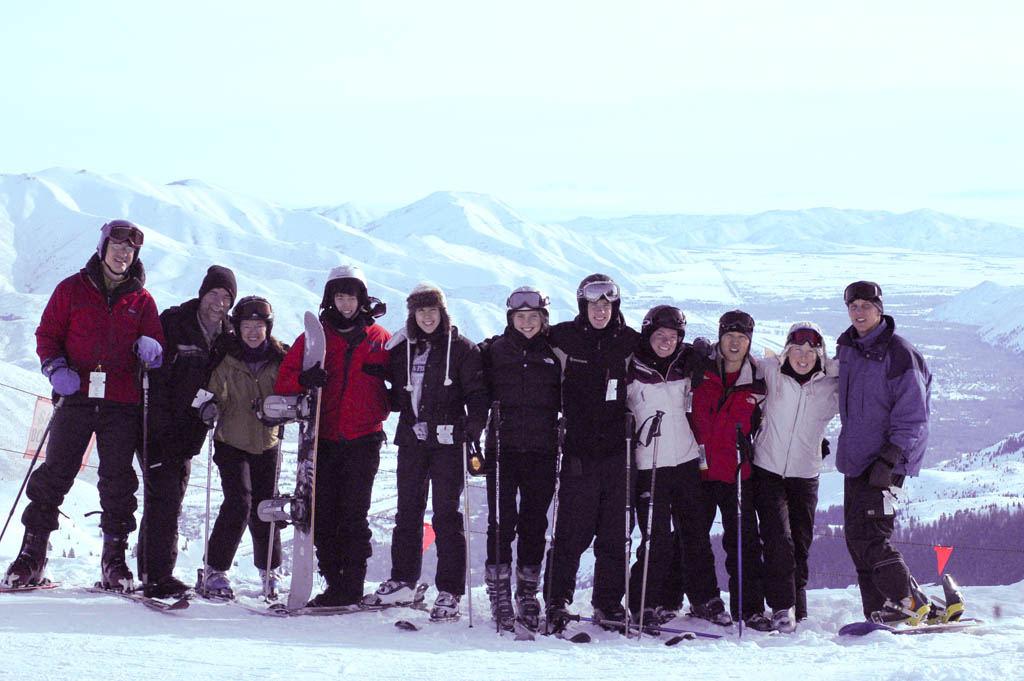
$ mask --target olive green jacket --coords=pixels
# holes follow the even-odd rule
[[[231,354],[226,355],[213,372],[207,389],[215,395],[219,412],[215,433],[215,439],[251,454],[259,454],[276,446],[278,442],[277,427],[267,427],[258,420],[254,406],[261,403],[266,396],[272,394],[282,358],[275,353],[271,353],[269,359],[261,365],[255,375],[244,361]]]

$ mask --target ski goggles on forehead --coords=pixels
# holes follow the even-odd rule
[[[862,300],[873,301],[881,298],[882,294],[880,287],[876,283],[867,281],[858,281],[847,286],[844,292],[844,304],[849,305],[855,300],[861,299]]]
[[[264,318],[269,317],[272,313],[272,309],[268,301],[262,300],[252,300],[240,302],[235,311],[236,316],[241,319],[254,318]]]
[[[544,296],[535,291],[516,291],[509,296],[506,302],[507,308],[511,310],[516,310],[524,308],[531,309],[541,309],[546,307],[550,304],[550,300],[548,296]]]
[[[581,287],[579,292],[580,296],[589,302],[596,302],[603,298],[611,302],[619,301],[620,293],[618,285],[611,281],[594,281],[586,284]]]
[[[138,248],[142,246],[144,241],[144,235],[142,231],[134,225],[128,224],[109,223],[109,239],[118,242],[128,242],[133,247]]]
[[[817,332],[809,328],[801,328],[790,333],[787,339],[787,344],[798,345],[806,343],[815,348],[819,348],[823,346],[823,339]]]
[[[753,318],[748,314],[739,310],[727,313],[720,318],[719,329],[720,335],[730,332],[752,333],[755,326]]]

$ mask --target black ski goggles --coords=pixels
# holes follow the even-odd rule
[[[729,332],[737,332],[745,334],[752,334],[755,326],[754,320],[749,314],[739,310],[736,310],[725,313],[720,319],[719,326],[719,337]]]
[[[234,315],[238,320],[255,319],[260,319],[265,320],[272,317],[272,308],[269,302],[263,299],[250,299],[239,301],[234,310]]]
[[[536,291],[515,291],[507,299],[506,304],[509,310],[531,309],[538,310],[547,307],[550,303],[550,298]]]
[[[787,340],[787,344],[797,345],[801,345],[805,343],[809,344],[813,348],[821,348],[823,345],[823,340],[820,334],[809,328],[799,328],[788,335]]]
[[[610,302],[614,302],[620,300],[620,291],[618,285],[612,281],[605,280],[603,281],[595,281],[587,283],[580,287],[578,293],[578,297],[592,303],[596,302],[603,298]]]
[[[859,281],[853,283],[846,287],[843,298],[846,305],[849,306],[853,301],[858,299],[873,302],[880,300],[882,296],[882,291],[878,284],[868,281]]]
[[[108,238],[113,241],[121,243],[128,242],[133,248],[139,248],[143,245],[144,239],[144,234],[140,229],[130,222],[121,220],[116,220],[107,224],[108,232]]]

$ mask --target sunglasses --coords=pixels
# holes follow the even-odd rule
[[[128,224],[116,224],[116,220],[114,223],[110,223],[109,234],[109,239],[118,243],[128,242],[133,248],[139,248],[143,245],[144,239],[144,235],[142,231],[134,225]]]
[[[508,298],[506,302],[507,308],[511,310],[525,309],[541,309],[546,307],[550,304],[550,300],[548,296],[544,296],[536,291],[514,291]]]
[[[817,332],[809,328],[801,328],[790,333],[787,339],[787,345],[801,345],[805,343],[809,344],[813,348],[819,348],[823,346],[823,339]]]
[[[881,289],[877,283],[866,281],[858,281],[847,286],[844,292],[844,303],[848,306],[855,300],[863,300],[872,301],[882,298],[882,293]]]
[[[620,297],[620,293],[619,288],[615,282],[609,281],[594,281],[586,284],[581,287],[578,292],[578,297],[582,297],[589,302],[594,303],[604,298],[610,302],[618,301]]]

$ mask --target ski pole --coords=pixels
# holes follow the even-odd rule
[[[57,411],[63,403],[64,398],[62,395],[53,406],[53,410],[41,437],[40,443],[30,463],[30,465],[25,477],[20,487],[0,535],[0,541],[6,532],[6,531],[26,486],[30,476],[43,449]]]
[[[743,535],[742,514],[742,477],[743,455],[742,441],[744,437],[741,425],[736,423],[737,460],[736,479],[737,508],[736,513],[737,539],[737,587],[738,607],[737,611],[739,616],[738,623],[738,637],[742,637],[743,629],[743,571],[742,567],[743,563],[742,540]]]
[[[149,373],[147,365],[143,362],[142,369],[143,423],[141,452],[143,476],[142,492],[144,515],[146,506],[146,482],[148,475],[148,423],[149,401]],[[139,539],[139,550],[142,557],[141,564],[143,568],[140,572],[140,579],[144,587],[148,582],[149,557],[147,551],[147,541],[148,527],[140,528]]]
[[[631,476],[632,468],[632,443],[634,436],[635,418],[632,412],[627,411],[625,417],[625,467],[626,471],[625,480],[626,489],[625,504],[625,540],[624,544],[625,582],[624,586],[625,622],[625,637],[629,639],[630,595],[630,562],[632,550],[632,541],[633,517]]]
[[[559,419],[557,430],[557,452],[555,470],[555,485],[552,505],[551,524],[551,531],[548,538],[548,545],[545,551],[546,558],[545,593],[545,603],[550,605],[552,597],[554,556],[560,487],[560,477],[563,455],[563,447],[565,435],[565,423],[564,416]],[[551,635],[550,621],[545,616],[545,634]]]
[[[494,482],[495,488],[495,524],[494,557],[496,569],[495,573],[497,578],[499,571],[497,567],[502,564],[500,555],[501,539],[500,472],[500,402],[495,401],[492,406],[491,417],[494,428],[495,442]],[[500,636],[501,630],[500,611],[495,619],[496,623],[496,631]],[[499,586],[496,582],[495,587],[497,597],[497,590]]]
[[[646,443],[648,446],[653,438],[654,444],[652,459],[651,478],[648,503],[648,512],[646,526],[646,539],[644,559],[642,574],[639,628],[640,635],[643,631],[649,561],[653,545],[652,536],[656,474],[657,468],[658,449],[660,441],[662,420],[664,415],[663,411],[657,410],[649,429]],[[638,643],[643,637],[638,634]]]
[[[265,565],[263,591],[265,600],[269,602],[269,589],[273,551],[275,544],[275,539],[276,521],[272,520],[269,522],[268,545]],[[277,497],[279,490],[279,478],[282,462],[282,446],[284,435],[284,425],[279,425],[277,431],[279,440],[276,449],[276,464],[272,497]]]
[[[211,429],[208,440],[208,453],[205,508],[206,512],[205,524],[203,566],[203,576],[201,582],[202,591],[205,593],[209,570],[208,554],[210,533],[210,518],[211,496],[213,453],[213,448],[214,430]]]
[[[462,458],[463,462],[464,484],[464,519],[463,519],[465,539],[465,552],[464,565],[469,614],[469,628],[473,628],[472,588],[470,554],[471,552],[471,541],[469,519],[469,512],[470,508],[469,501],[468,446],[464,440],[463,445],[463,454]]]

